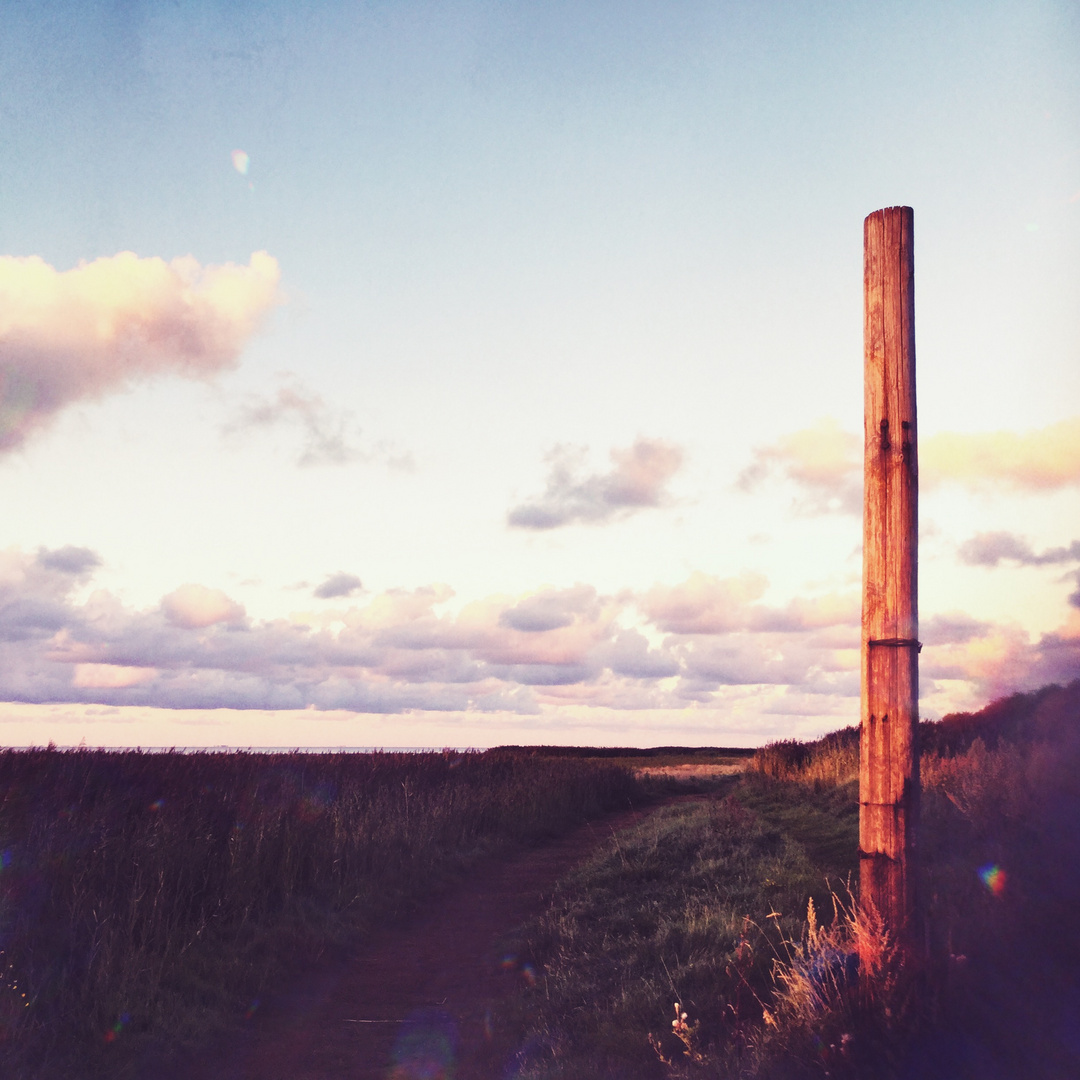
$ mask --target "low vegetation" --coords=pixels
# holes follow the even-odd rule
[[[857,730],[847,729],[813,743],[780,742],[753,753],[666,748],[652,752],[507,748],[482,754],[360,755],[148,754],[42,750],[0,753],[0,1075],[43,1079],[130,1075],[141,1048],[177,1046],[258,1007],[259,994],[302,957],[361,938],[365,931],[431,895],[483,853],[560,832],[581,820],[659,794],[681,796],[611,842],[559,886],[546,913],[505,945],[524,975],[521,994],[491,1020],[521,1038],[508,1074],[536,1080],[691,1077],[1054,1080],[1080,1072],[1080,682],[1003,700],[981,711],[922,725],[921,886],[927,929],[925,961],[903,963],[886,932],[851,899],[857,872]]]
[[[512,943],[538,977],[504,1019],[525,1031],[516,1065],[521,1077],[568,1080],[581,1076],[635,1078],[674,1076],[784,1078],[809,1077],[1052,1080],[1080,1074],[1080,682],[1003,700],[981,711],[921,725],[923,783],[922,892],[928,926],[925,961],[904,963],[883,928],[858,909],[845,885],[856,873],[858,732],[853,727],[810,744],[779,743],[757,752],[744,777],[720,780],[711,797],[656,814],[563,882],[547,913]]]
[[[640,797],[641,790],[628,771],[603,762],[502,752],[402,754],[152,754],[48,749],[0,752],[0,1075],[17,1077],[123,1076],[140,1051],[199,1038],[257,1008],[259,994],[291,965],[346,942],[431,894],[479,856],[509,844],[534,841]]]

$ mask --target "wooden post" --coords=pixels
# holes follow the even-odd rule
[[[909,207],[891,207],[871,213],[864,222],[864,348],[865,354],[863,602],[862,606],[860,782],[860,896],[863,903],[874,906],[900,942],[912,945],[917,940],[914,861],[919,798],[918,715],[918,617],[917,588],[918,482],[914,317],[913,210]]]

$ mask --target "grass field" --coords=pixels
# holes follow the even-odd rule
[[[156,754],[38,750],[0,752],[0,1075],[7,1077],[121,1077],[141,1046],[199,1040],[256,1007],[259,994],[302,958],[307,963],[325,949],[358,940],[368,929],[430,896],[478,857],[510,844],[540,840],[643,795],[630,773],[607,762],[498,752],[406,754]]]
[[[180,1045],[235,1022],[298,961],[347,943],[438,892],[481,855],[558,833],[608,810],[678,795],[562,882],[545,913],[504,945],[531,977],[492,1020],[520,1046],[510,1075],[537,1080],[633,1080],[688,1076],[787,1080],[821,1076],[893,1080],[1063,1080],[1080,1072],[1080,682],[998,702],[979,713],[921,725],[923,801],[921,893],[928,925],[926,958],[901,968],[874,923],[848,912],[831,925],[833,893],[844,899],[857,871],[857,732],[851,728],[810,744],[780,743],[757,751],[670,747],[647,751],[517,747],[479,753],[339,755],[153,754],[42,750],[0,752],[0,1075],[38,1080],[126,1077],[138,1047]],[[860,934],[873,965],[855,977],[850,958]]]

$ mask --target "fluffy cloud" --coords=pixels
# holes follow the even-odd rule
[[[546,456],[550,467],[544,493],[538,498],[515,507],[507,514],[510,526],[539,530],[551,529],[574,523],[596,524],[611,521],[643,508],[658,507],[668,501],[666,486],[683,464],[683,451],[667,441],[639,438],[629,449],[611,449],[612,469],[604,473],[584,474],[583,469],[585,451],[560,445]]]
[[[813,598],[796,598],[779,608],[757,603],[769,584],[763,575],[747,572],[736,578],[721,579],[695,571],[686,581],[675,586],[655,586],[640,599],[641,608],[653,624],[665,631],[677,634],[719,634],[740,631],[796,633],[836,626],[858,626],[860,619],[860,598],[856,593],[828,594]]]
[[[750,603],[760,598],[767,586],[767,579],[760,574],[746,573],[737,578],[723,580],[695,571],[685,582],[672,587],[654,586],[643,598],[642,607],[650,621],[664,631],[680,634],[717,633],[737,629],[745,624]]]
[[[224,592],[197,584],[190,583],[182,585],[162,599],[161,606],[167,620],[175,626],[187,629],[201,629],[220,623],[237,625],[243,623],[245,616],[244,608],[227,596]]]
[[[326,580],[314,589],[313,594],[317,599],[328,599],[350,597],[362,589],[362,580],[355,575],[344,572],[339,572],[329,576]]]
[[[168,262],[124,252],[60,272],[37,257],[0,257],[0,451],[13,450],[65,406],[77,400],[96,398],[138,380],[162,374],[205,378],[233,364],[268,310],[278,302],[278,262],[265,252],[254,253],[248,265],[202,266],[190,256]]]

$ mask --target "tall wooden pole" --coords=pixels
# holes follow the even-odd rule
[[[914,322],[913,212],[910,207],[891,207],[871,213],[864,222],[864,339],[865,361],[864,524],[860,770],[860,898],[876,909],[899,940],[913,945],[918,930],[915,924],[915,853],[919,795],[919,763],[917,742],[918,668],[917,540],[918,524],[918,486]]]

